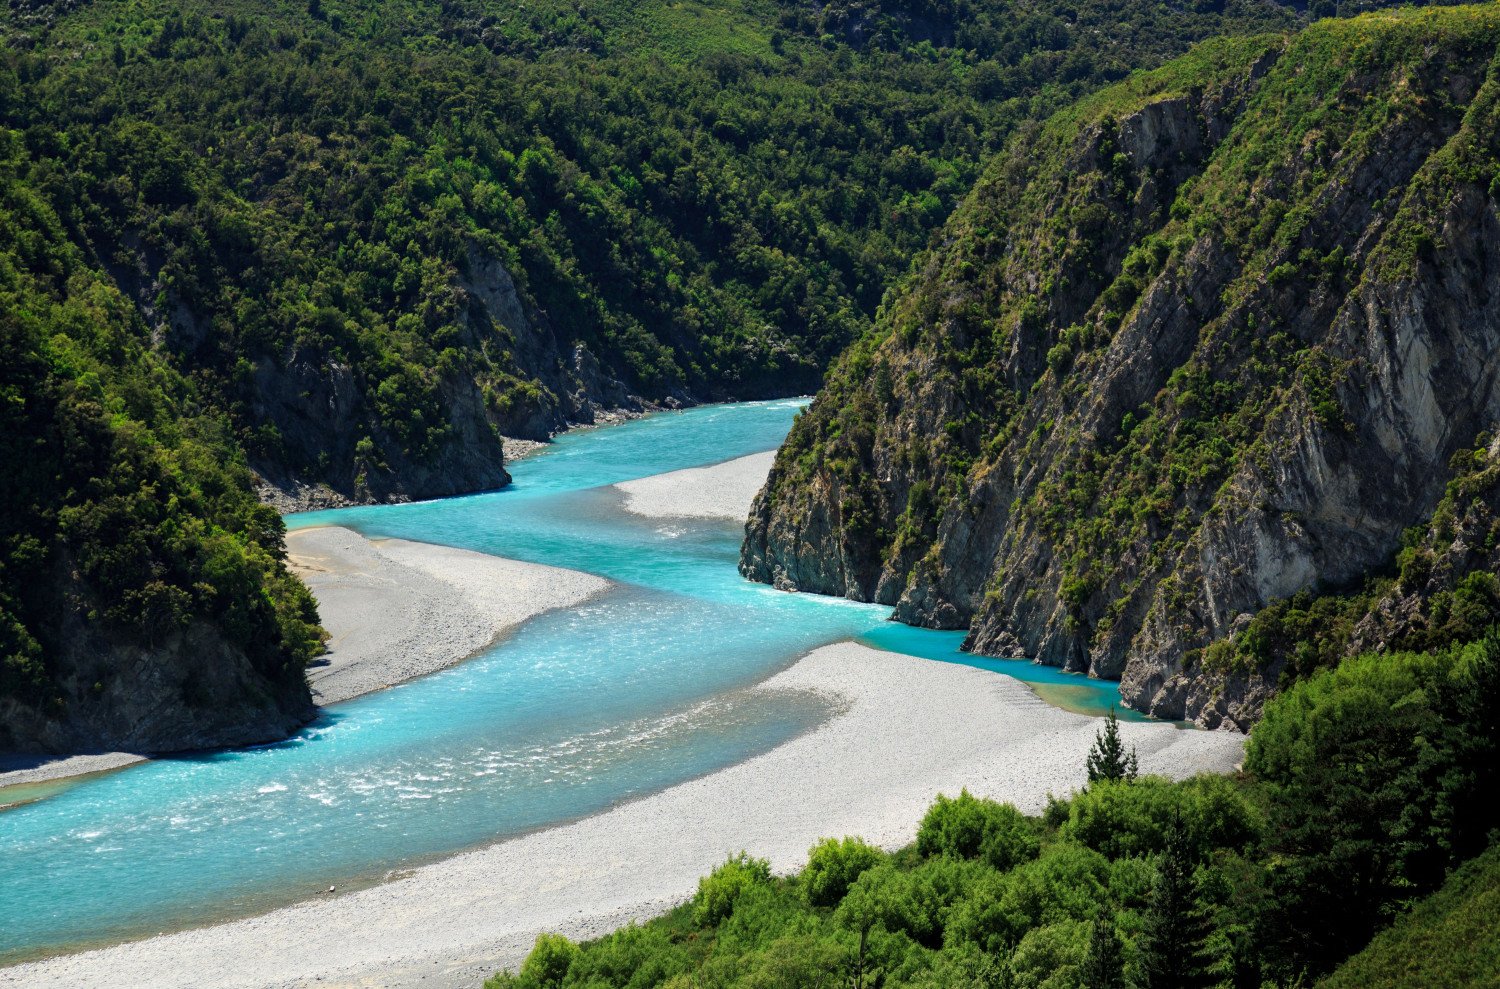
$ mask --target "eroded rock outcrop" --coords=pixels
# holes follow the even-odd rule
[[[497,366],[510,365],[520,376],[512,375],[502,399],[491,407],[492,420],[504,435],[542,441],[573,424],[592,424],[599,413],[608,410],[644,411],[657,405],[631,391],[621,380],[606,371],[584,342],[560,340],[547,316],[524,298],[506,264],[471,245],[467,257],[467,271],[458,283],[466,302],[464,324],[469,346],[489,357],[498,356]]]

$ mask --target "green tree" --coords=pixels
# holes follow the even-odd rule
[[[736,900],[746,891],[755,886],[769,884],[771,879],[769,862],[742,853],[732,857],[707,876],[700,879],[698,891],[694,900],[695,916],[700,924],[712,927],[727,918],[733,911]]]
[[[1168,832],[1166,846],[1159,865],[1159,872],[1145,920],[1142,940],[1141,973],[1140,985],[1144,989],[1192,989],[1207,983],[1202,959],[1205,934],[1204,918],[1198,907],[1193,886],[1193,866],[1186,828],[1178,817]]]
[[[1102,780],[1134,780],[1138,773],[1138,760],[1134,746],[1127,753],[1120,738],[1117,718],[1112,706],[1105,725],[1096,736],[1096,740],[1087,757],[1088,781],[1092,783]]]
[[[1101,908],[1093,923],[1087,954],[1079,972],[1079,977],[1085,989],[1126,989],[1122,944],[1108,908]]]
[[[956,799],[939,795],[920,825],[917,840],[918,851],[924,856],[945,855],[968,859],[982,859],[997,869],[1005,870],[1037,857],[1040,845],[1034,824],[1011,805],[974,797],[965,788]]]
[[[524,984],[537,986],[541,989],[561,985],[579,949],[572,941],[561,935],[544,933],[538,935],[533,949],[520,969],[520,978]]]
[[[571,966],[580,955],[580,947],[562,934],[544,933],[538,934],[533,947],[516,974],[501,972],[485,981],[483,989],[553,989],[564,984]]]

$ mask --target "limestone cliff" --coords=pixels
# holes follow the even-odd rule
[[[1230,637],[1263,608],[1304,591],[1355,585],[1392,560],[1404,530],[1431,517],[1452,474],[1449,459],[1500,418],[1500,220],[1495,195],[1500,15],[1485,7],[1320,22],[1295,37],[1210,44],[1159,71],[1138,75],[1019,137],[960,210],[923,268],[882,316],[879,334],[848,352],[790,437],[749,521],[741,569],[755,580],[893,604],[901,621],[970,631],[966,646],[982,653],[1023,656],[1120,681],[1126,703],[1161,716],[1240,726],[1255,718],[1275,670],[1205,671],[1204,648]]]

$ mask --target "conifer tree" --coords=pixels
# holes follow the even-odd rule
[[[1127,989],[1123,968],[1123,950],[1119,936],[1109,911],[1102,907],[1094,921],[1088,950],[1080,972],[1083,989]]]
[[[1168,829],[1166,846],[1143,929],[1140,989],[1196,989],[1207,984],[1203,955],[1206,932],[1203,914],[1197,907],[1193,884],[1192,863],[1185,829],[1178,814]]]
[[[1088,755],[1087,762],[1088,779],[1090,783],[1106,780],[1134,780],[1138,771],[1138,760],[1134,747],[1127,753],[1120,738],[1117,719],[1112,706],[1105,726],[1096,736],[1096,740]]]

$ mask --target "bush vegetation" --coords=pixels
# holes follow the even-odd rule
[[[1319,985],[1325,989],[1396,989],[1410,986],[1425,989],[1464,989],[1495,984],[1500,978],[1500,942],[1494,935],[1500,928],[1500,847],[1495,846],[1451,875],[1439,892],[1417,904],[1410,914],[1401,918]]]

